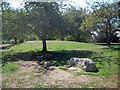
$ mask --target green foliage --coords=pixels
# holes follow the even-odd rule
[[[99,23],[100,19],[96,14],[97,13],[92,13],[87,15],[86,15],[84,20],[81,25],[80,29],[83,31],[87,31],[86,30],[88,31],[94,28],[98,21]]]
[[[117,7],[116,3],[96,2],[95,2],[91,5],[90,5],[93,11],[91,12],[85,8],[86,9],[81,8],[77,8],[71,5],[65,9],[65,6],[59,3],[59,4],[55,2],[26,2],[24,8],[18,9],[14,9],[10,7],[9,3],[5,2],[3,2],[1,3],[2,11],[2,28],[3,34],[2,34],[4,42],[10,42],[14,41],[15,43],[20,42],[20,43],[24,41],[43,39],[44,37],[44,40],[65,40],[71,40],[83,42],[91,42],[93,38],[91,33],[92,31],[96,31],[99,35],[101,37],[109,37],[108,41],[110,39],[111,35],[113,35],[112,31],[115,29],[114,23],[116,22],[118,16],[117,15]]]
[[[9,6],[8,5],[9,8],[3,6],[7,4],[3,3],[2,6],[3,7],[2,10],[2,32],[3,32],[2,36],[3,40],[8,40],[6,41],[14,40],[15,45],[18,41],[18,37],[20,39],[24,37],[27,30],[24,29],[27,29],[23,26],[25,26],[24,14],[25,16],[24,10],[21,9],[17,10],[13,9]]]
[[[82,8],[78,8],[78,9],[72,6],[71,7],[67,9],[68,10],[64,13],[64,17],[65,16],[68,23],[68,27],[69,33],[68,31],[68,36],[65,37],[65,40],[69,40],[80,41],[85,42],[89,41],[89,37],[88,39],[88,41],[85,37],[89,35],[89,32],[86,33],[85,29],[84,31],[78,27],[82,27],[81,26],[85,18],[86,12],[86,10]]]
[[[33,29],[31,30],[39,37],[45,36],[44,37],[44,38],[48,36],[49,34],[49,36],[54,35],[57,31],[57,34],[64,32],[66,28],[65,27],[65,21],[61,14],[59,10],[59,5],[55,2],[49,2],[51,3],[45,2],[27,2],[25,5],[25,9],[28,11],[25,11],[29,14],[25,17],[27,17],[27,20],[26,20],[28,24],[30,24]]]
[[[69,35],[67,36],[65,36],[64,40],[69,41],[74,41],[74,40],[73,36]]]
[[[2,67],[2,73],[11,73],[15,72],[19,70],[19,65],[14,63],[7,63],[9,64],[4,64],[6,65]]]
[[[96,36],[102,40],[100,41],[105,41],[103,40],[106,39],[105,42],[106,42],[108,46],[110,46],[111,38],[114,34],[113,32],[115,28],[115,27],[114,23],[117,22],[118,15],[116,14],[118,14],[118,10],[117,7],[118,7],[116,3],[114,2],[115,3],[101,2],[102,3],[98,2],[94,2],[91,6],[91,7],[93,10],[92,14],[96,14],[95,15],[91,21],[90,19],[91,24],[93,22],[97,22],[91,25],[94,25],[92,26],[94,30],[98,33],[98,36]],[[88,28],[87,26],[86,28]],[[103,39],[101,39],[102,37]]]

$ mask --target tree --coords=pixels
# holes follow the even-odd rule
[[[56,32],[64,35],[65,30],[66,26],[64,18],[61,14],[61,13],[58,7],[59,7],[57,3],[55,2],[49,2],[51,3],[45,2],[27,2],[26,4],[25,2],[25,7],[27,14],[27,20],[28,24],[27,25],[31,27],[32,27],[32,32],[33,30],[36,34],[38,36],[42,39],[43,49],[42,47],[42,52],[46,52],[47,50],[46,43],[46,39],[47,35],[50,35],[50,32],[52,34]]]
[[[9,17],[8,19],[9,13],[8,15],[6,11],[9,11],[10,9],[10,4],[6,2],[2,2],[1,4],[0,2],[1,9],[2,15],[1,13],[2,19],[2,26],[1,24],[2,28],[2,37],[3,39],[7,38],[8,40],[8,33],[7,35],[8,28],[7,30],[8,24]],[[3,18],[3,16],[4,16],[4,17]]]
[[[18,37],[19,39],[24,36],[25,32],[24,27],[25,24],[23,20],[24,15],[24,11],[21,9],[17,10],[16,8],[16,10],[11,8],[9,3],[5,2],[2,2],[2,29],[3,35],[2,35],[4,40],[9,40],[13,39],[14,40],[14,44],[17,44],[18,42]]]
[[[91,4],[87,2],[87,4],[89,4],[92,10],[86,15],[84,20],[83,23],[82,23],[80,28],[83,30],[88,31],[90,31],[90,33],[94,31],[100,36],[97,37],[102,38],[104,38],[104,41],[106,37],[106,42],[109,47],[110,45],[110,43],[112,39],[111,39],[114,35],[113,36],[113,32],[115,28],[115,26],[113,24],[117,19],[118,18],[117,13],[118,12],[117,9],[117,5],[116,3],[100,2],[95,2]]]
[[[84,40],[85,38],[88,42],[89,41],[92,39],[92,32],[96,31],[97,24],[100,20],[100,18],[96,15],[97,14],[93,12],[91,13],[85,14],[84,18],[85,17],[83,20],[83,22],[82,22],[80,27],[78,28],[80,28],[82,32],[87,33],[85,34],[87,35],[83,34],[84,36]],[[88,40],[88,39],[89,39],[90,40]]]
[[[105,2],[100,2],[102,3],[96,2],[94,2],[93,6],[92,4],[93,13],[95,13],[95,14],[101,21],[96,24],[97,26],[98,28],[99,26],[99,30],[101,30],[106,34],[107,40],[107,45],[110,46],[110,40],[113,33],[114,28],[113,23],[116,19],[117,21],[118,16],[117,15],[117,4],[115,3],[110,3],[112,4]]]
[[[85,17],[84,17],[86,14],[86,10],[81,8],[77,9],[75,8],[77,7],[71,6],[72,7],[68,8],[64,14],[64,15],[66,18],[68,23],[69,35],[66,37],[71,37],[73,40],[78,41],[87,41],[82,39],[85,39],[83,38],[83,34],[88,34],[84,32],[86,31],[82,31],[79,27],[81,27],[82,22],[83,22]]]

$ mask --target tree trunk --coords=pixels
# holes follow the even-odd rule
[[[17,44],[17,37],[12,38],[14,39],[14,44]]]
[[[40,32],[36,32],[36,31],[34,32],[38,35],[36,36],[39,36],[39,39],[42,39],[42,50],[43,54],[45,52],[47,52],[47,48],[46,41],[46,37],[44,32],[42,32],[42,36],[41,37]]]
[[[109,32],[108,36],[107,40],[108,38],[107,42],[107,46],[110,47],[111,43],[110,45],[110,34]]]
[[[42,37],[42,44],[43,48],[42,46],[42,52],[47,52],[46,40],[44,34]]]
[[[110,47],[111,43],[110,44],[111,34],[111,29],[112,29],[109,19],[108,22],[108,31],[107,42],[107,46]]]

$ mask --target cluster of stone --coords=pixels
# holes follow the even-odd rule
[[[97,71],[96,65],[94,61],[92,59],[86,58],[80,58],[72,57],[74,58],[70,58],[70,64],[73,65],[77,65],[81,67],[87,72],[93,72]]]
[[[43,62],[37,62],[40,68],[41,67],[45,69],[48,69],[50,66],[50,62],[45,62],[47,61]]]

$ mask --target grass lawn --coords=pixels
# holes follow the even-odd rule
[[[77,50],[86,49],[86,50],[94,48],[99,48],[97,47],[98,45],[91,44],[89,43],[90,44],[84,43],[75,42],[69,41],[47,41],[47,49],[51,51],[60,50]],[[14,46],[9,49],[11,51],[19,52],[23,52],[33,50],[41,50],[42,48],[42,42],[40,41],[30,41],[28,42],[27,42],[20,44]]]
[[[41,52],[39,51],[42,49],[42,45],[41,41],[30,41],[28,42],[27,42],[13,46],[5,51],[3,51],[3,61],[7,61],[5,62],[12,61],[17,61],[21,60],[26,61],[34,61],[38,60],[39,57],[42,57],[42,60],[47,61],[52,61],[52,64],[56,66],[60,66],[62,70],[68,72],[65,68],[61,67],[66,64],[66,61],[70,59],[72,57],[86,58],[90,58],[96,62],[97,67],[99,70],[99,72],[95,73],[91,72],[69,72],[71,73],[76,76],[87,75],[92,76],[99,77],[105,80],[102,82],[104,83],[107,81],[114,83],[117,83],[118,69],[119,61],[118,52],[120,49],[118,46],[119,45],[113,45],[110,47],[99,45],[89,43],[85,43],[69,41],[47,41],[47,48],[48,52],[44,54]],[[7,74],[11,72],[13,73],[18,70],[19,70],[19,66],[18,66],[14,64],[12,66],[11,64],[9,65],[3,66],[4,74],[6,73]],[[97,83],[94,79],[93,84],[87,84],[85,83],[81,84],[81,87],[88,87],[92,86],[95,87],[98,85],[99,87],[99,83]],[[14,70],[10,68],[12,67],[10,66],[15,67]],[[57,85],[55,85],[51,86],[51,85],[48,86],[53,87]],[[36,86],[37,87],[41,85]]]

